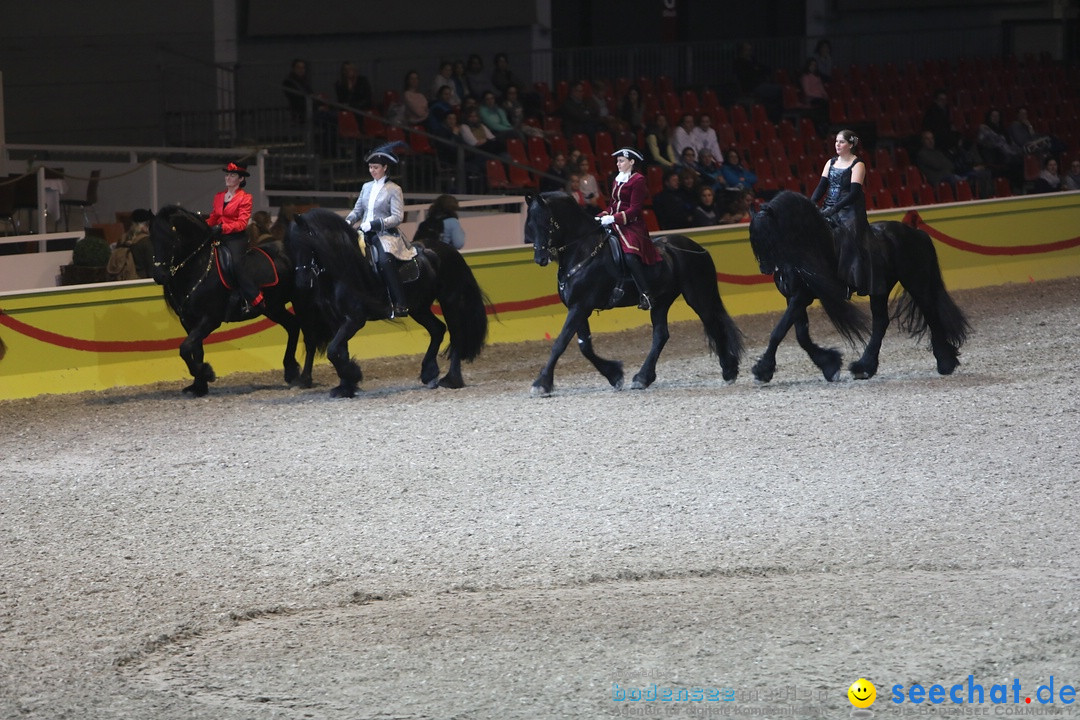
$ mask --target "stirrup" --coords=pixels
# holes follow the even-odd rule
[[[393,319],[399,317],[406,317],[409,313],[409,309],[407,306],[399,305],[394,305],[391,309],[390,318]]]
[[[651,310],[652,308],[651,302],[649,297],[646,293],[641,293],[640,298],[638,305],[638,308],[644,310]]]

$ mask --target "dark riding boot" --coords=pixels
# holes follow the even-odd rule
[[[640,297],[638,308],[645,310],[651,310],[650,289],[644,265],[641,260],[637,255],[630,253],[626,253],[625,260],[636,285],[639,289]]]
[[[389,292],[392,305],[391,317],[405,317],[409,312],[403,287],[398,273],[397,264],[390,254],[384,252],[379,262],[380,272]]]
[[[231,257],[233,278],[238,292],[233,295],[241,305],[238,309],[241,319],[249,319],[260,314],[265,307],[265,302],[262,292],[256,283],[246,275],[243,266],[244,258],[248,249],[247,235],[239,232],[225,236],[224,241]]]

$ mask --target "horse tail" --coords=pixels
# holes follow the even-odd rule
[[[938,339],[958,350],[966,340],[971,328],[969,322],[963,312],[954,302],[945,287],[935,248],[929,235],[920,229],[898,222],[885,223],[884,233],[898,233],[900,241],[897,245],[903,248],[906,257],[897,258],[897,266],[900,272],[900,282],[904,290],[897,302],[892,316],[902,330],[909,333],[911,337],[921,340],[929,329]]]
[[[432,244],[430,248],[439,258],[438,280],[436,295],[449,331],[450,346],[462,361],[471,361],[477,358],[486,344],[488,333],[487,308],[490,304],[490,300],[479,286],[471,269],[460,252],[455,248],[440,241]]]
[[[710,351],[720,360],[725,380],[734,380],[737,375],[739,362],[744,352],[743,335],[724,306],[718,287],[715,263],[706,249],[686,236],[676,235],[660,240],[659,245],[675,251],[669,253],[679,287],[688,305],[700,316]]]
[[[803,281],[820,303],[831,323],[844,340],[853,346],[865,343],[870,331],[870,319],[855,304],[846,299],[847,288],[834,274],[816,272],[808,267],[786,271],[793,272]]]

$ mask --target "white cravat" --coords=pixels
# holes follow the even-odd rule
[[[630,172],[621,172],[616,175],[615,182],[620,184],[624,183],[628,181],[632,173]]]
[[[376,200],[384,185],[387,178],[384,177],[380,179],[373,181],[372,189],[368,199],[366,212],[364,220],[370,223],[374,219],[373,215],[373,211]]]

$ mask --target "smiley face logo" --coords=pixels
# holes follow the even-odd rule
[[[867,680],[860,678],[849,687],[848,692],[848,697],[853,706],[857,708],[863,709],[867,708],[873,704],[876,698],[876,688]]]

